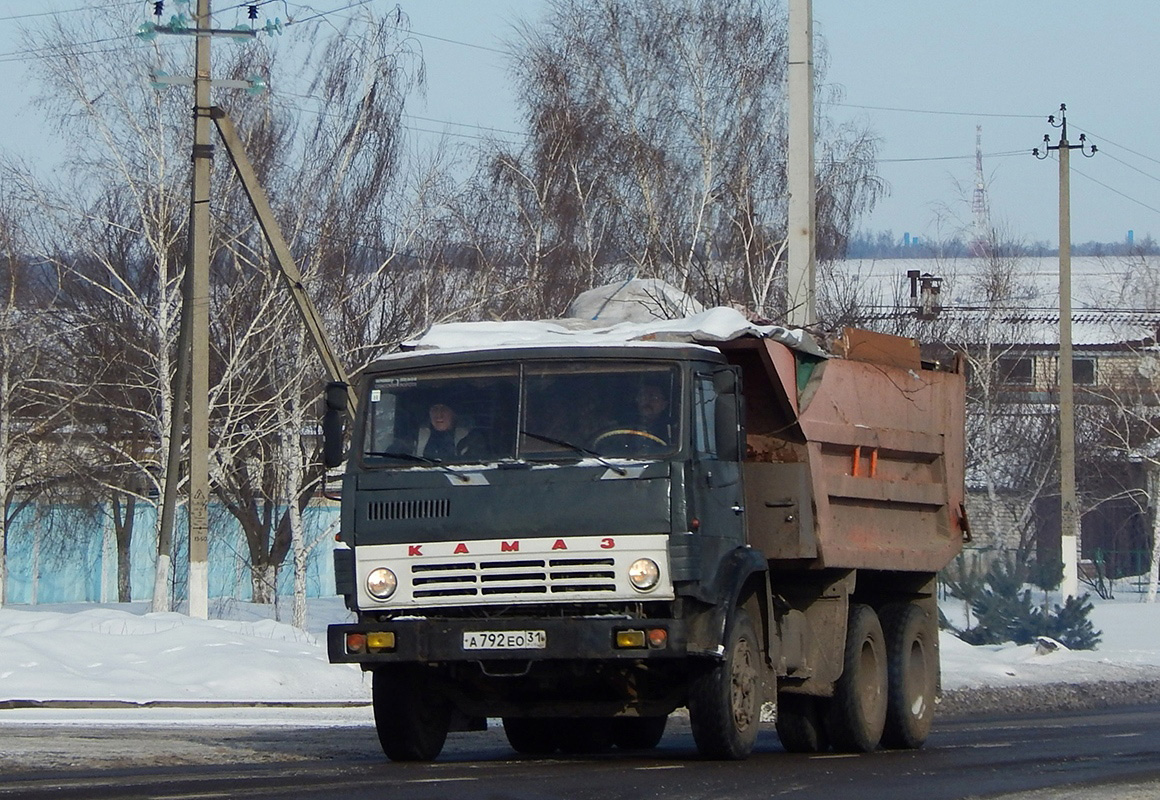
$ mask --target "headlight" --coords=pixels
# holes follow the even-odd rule
[[[391,570],[384,567],[379,567],[370,572],[366,581],[366,586],[369,593],[374,597],[381,600],[386,600],[394,593],[397,587],[397,577]]]
[[[646,557],[635,561],[628,567],[628,576],[631,583],[636,590],[647,591],[653,589],[658,584],[660,576],[660,569],[656,562]]]

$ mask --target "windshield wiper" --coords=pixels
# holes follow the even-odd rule
[[[622,476],[627,475],[627,471],[617,465],[612,463],[596,452],[578,445],[574,443],[521,429],[520,433],[534,439],[566,448],[578,453],[589,456],[595,459],[605,466]]]
[[[452,469],[440,460],[424,456],[401,451],[365,451],[363,456],[390,458],[414,462],[436,467],[464,482],[470,482],[470,478]]]

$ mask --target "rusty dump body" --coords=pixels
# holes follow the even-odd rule
[[[942,367],[922,362],[914,340],[848,329],[836,344],[837,358],[815,359],[774,340],[746,337],[715,344],[743,373],[748,451],[744,469],[749,544],[761,550],[773,565],[936,573],[957,555],[966,533],[964,502],[964,378],[957,364]]]

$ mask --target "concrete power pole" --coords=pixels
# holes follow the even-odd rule
[[[812,46],[812,0],[789,0],[789,125],[788,178],[789,199],[788,222],[787,324],[797,327],[811,326],[816,322],[815,272],[816,268],[816,230],[814,160],[814,92]]]
[[[190,617],[208,618],[208,563],[209,435],[208,405],[209,389],[209,350],[210,184],[213,149],[212,141],[210,51],[210,0],[197,0],[196,25],[199,32],[196,38],[194,89],[194,132],[188,265],[191,275],[186,284],[189,295],[186,307],[191,316],[189,349],[190,365],[189,548],[188,610]]]
[[[1057,145],[1051,145],[1049,135],[1044,135],[1044,151],[1034,148],[1033,155],[1044,160],[1053,149],[1059,153],[1059,309],[1060,319],[1058,368],[1060,428],[1061,555],[1064,571],[1061,592],[1064,597],[1078,596],[1078,563],[1081,544],[1081,520],[1078,510],[1075,470],[1075,438],[1071,291],[1069,158],[1071,149],[1079,149],[1084,156],[1093,156],[1098,149],[1092,144],[1090,153],[1085,149],[1086,137],[1081,133],[1078,144],[1070,144],[1067,137],[1066,106],[1061,104],[1058,124],[1053,114],[1048,117],[1048,122],[1062,130]]]
[[[215,30],[211,24],[210,0],[197,0],[194,30],[196,36],[195,73],[192,79],[154,74],[154,86],[193,84],[195,100],[189,239],[174,389],[174,405],[160,525],[159,569],[169,562],[164,558],[172,535],[186,405],[189,409],[189,566],[188,589],[190,617],[208,617],[208,507],[210,494],[209,477],[209,345],[210,183],[213,157],[212,126],[216,126],[275,257],[275,262],[331,380],[347,384],[347,412],[353,418],[356,400],[346,372],[323,327],[322,318],[302,284],[302,277],[232,123],[221,109],[211,106],[211,87],[253,90],[265,88],[260,76],[241,80],[211,80],[210,43],[212,36],[254,37],[258,30]],[[158,33],[187,34],[191,32],[183,26],[144,25],[143,32],[147,39]],[[168,610],[167,598],[155,598],[154,610]],[[280,32],[280,25],[266,23],[266,33]],[[157,591],[165,591],[161,572]]]

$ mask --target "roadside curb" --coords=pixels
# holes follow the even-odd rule
[[[1084,711],[1136,704],[1160,704],[1160,680],[1133,681],[1129,680],[1049,684],[1030,684],[1000,687],[979,687],[944,690],[936,708],[938,717],[957,717],[1057,711]],[[222,700],[200,701],[158,700],[141,701],[76,699],[58,700],[9,699],[0,701],[0,710],[31,709],[125,709],[218,709],[237,708],[316,709],[370,708],[370,700],[298,701],[234,701]]]
[[[1087,711],[1127,705],[1144,705],[1160,703],[1160,680],[1134,680],[1047,684],[1031,684],[1001,687],[984,687],[944,690],[935,712],[939,717],[957,717],[981,715],[1065,711]]]
[[[370,701],[351,700],[337,701],[181,701],[162,700],[142,701],[107,700],[45,700],[14,699],[0,701],[0,710],[21,709],[133,709],[156,708],[181,709],[256,708],[293,708],[316,709],[355,708],[370,707]]]

